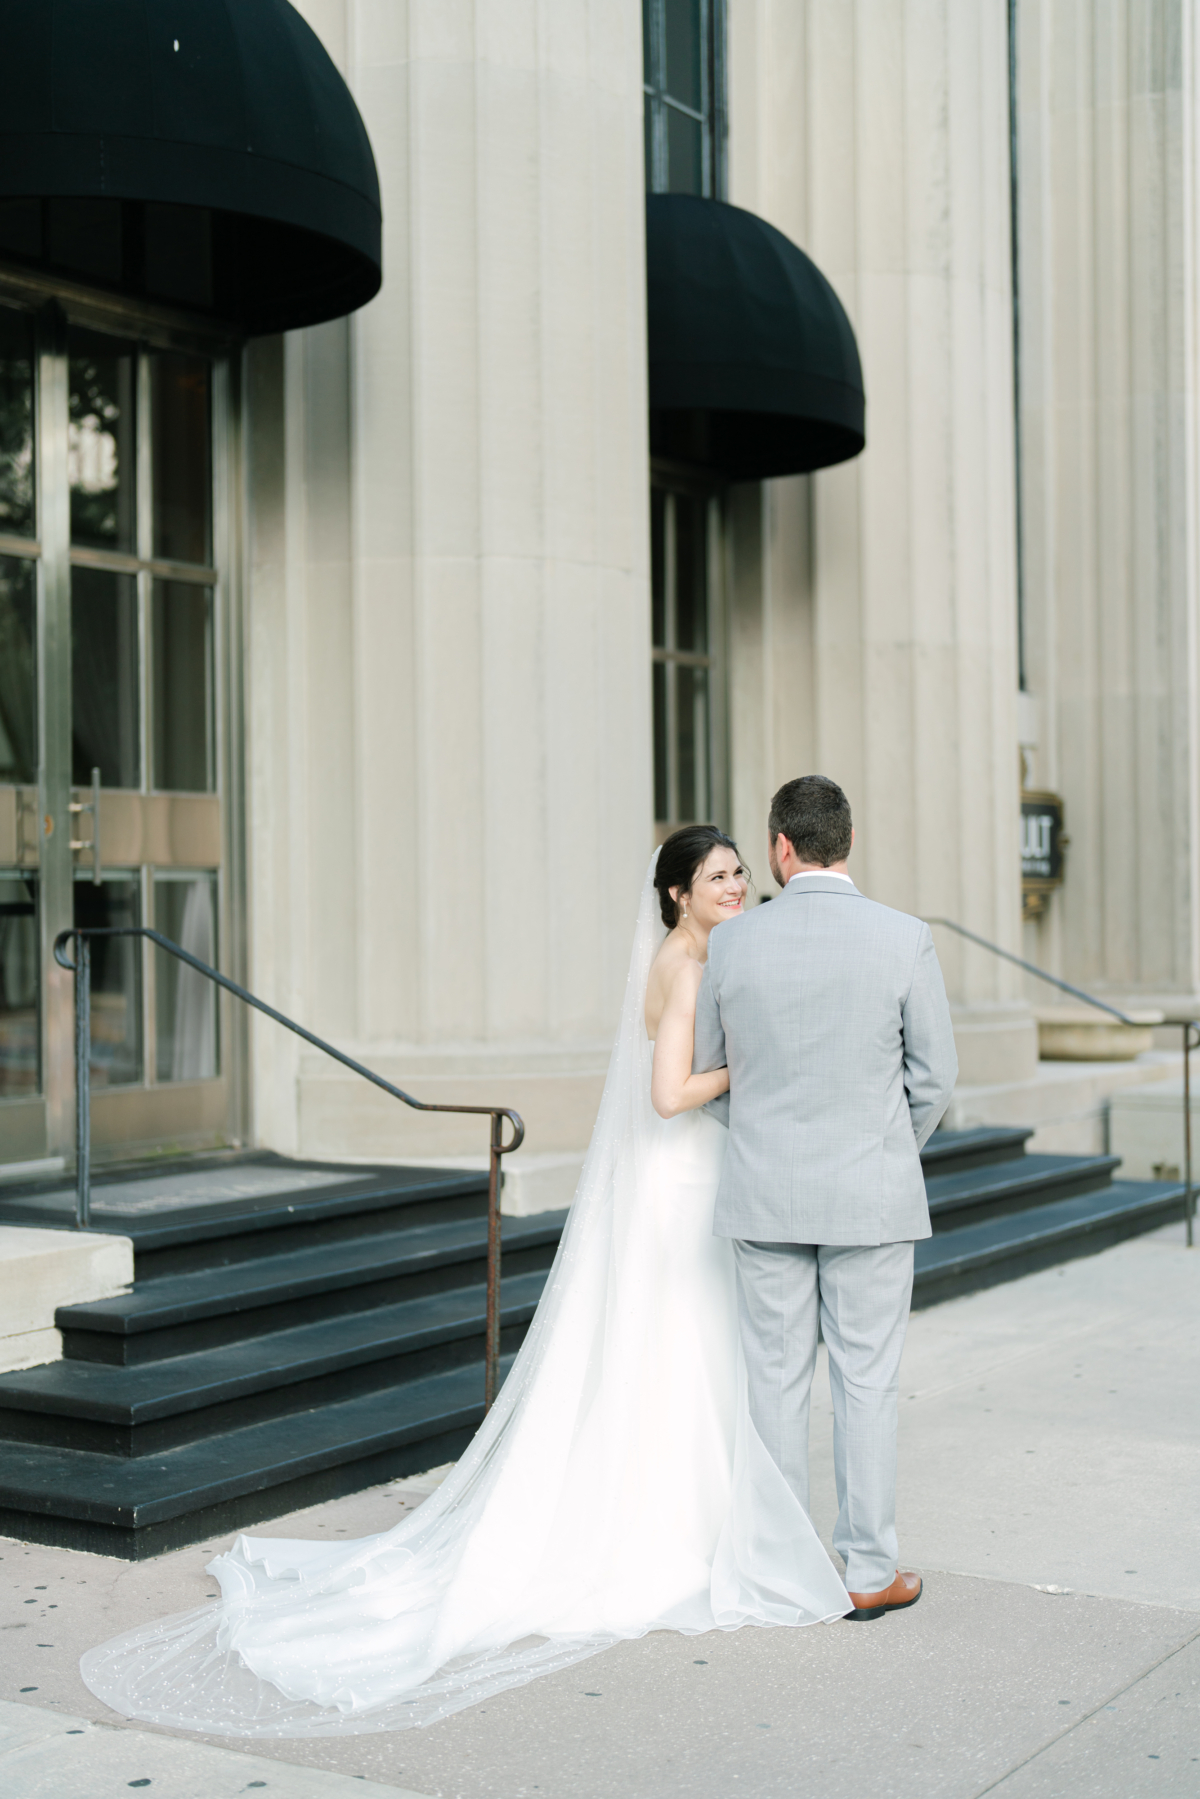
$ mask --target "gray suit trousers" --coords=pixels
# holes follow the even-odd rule
[[[811,1245],[734,1239],[740,1330],[748,1375],[750,1414],[763,1442],[806,1511],[809,1506],[809,1400],[818,1344],[818,1319],[827,1346],[834,1417],[835,1474],[839,1512],[832,1543],[846,1563],[845,1585],[850,1592],[876,1593],[890,1584],[898,1567],[895,1509],[898,1376],[911,1300],[914,1253],[912,1241],[875,1245]]]

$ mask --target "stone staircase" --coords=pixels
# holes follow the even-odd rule
[[[251,1155],[106,1176],[94,1186],[93,1227],[133,1239],[135,1287],[115,1298],[58,1308],[64,1359],[0,1377],[0,1534],[137,1559],[447,1461],[460,1454],[482,1418],[486,1245],[486,1177],[409,1169],[346,1169]],[[918,1246],[914,1305],[926,1305],[1096,1250],[1182,1215],[1179,1184],[1112,1181],[1116,1158],[1028,1155],[1024,1129],[937,1133],[923,1155],[935,1235]],[[502,1346],[508,1367],[537,1304],[566,1214],[554,1213],[503,1220]],[[68,1224],[71,1196],[61,1187],[10,1191],[0,1205],[0,1224]]]
[[[916,1245],[913,1306],[920,1308],[1099,1251],[1183,1217],[1185,1188],[1178,1182],[1114,1181],[1118,1157],[1030,1154],[1024,1148],[1033,1131],[1024,1128],[984,1127],[958,1132],[936,1131],[922,1155],[934,1236]]]

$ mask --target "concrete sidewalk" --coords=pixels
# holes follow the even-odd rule
[[[211,1790],[244,1791],[278,1768],[265,1793],[323,1795],[322,1786],[290,1786],[305,1768],[441,1799],[723,1799],[740,1792],[771,1799],[982,1799],[1129,1799],[1200,1794],[1200,1251],[1186,1252],[1177,1229],[917,1315],[910,1329],[901,1406],[901,1562],[927,1574],[926,1594],[915,1610],[877,1623],[685,1637],[656,1633],[422,1731],[336,1741],[241,1744],[256,1766],[219,1744],[245,1782]],[[0,1541],[0,1700],[124,1728],[82,1688],[76,1664],[82,1648],[141,1620],[190,1607],[213,1590],[202,1568],[224,1539],[139,1565]],[[386,1527],[426,1489],[407,1481],[256,1528],[280,1534],[356,1536]],[[114,1799],[141,1778],[141,1745],[151,1738],[190,1751],[197,1740],[126,1728],[128,1766],[109,1748],[85,1799]],[[822,1374],[812,1444],[815,1519],[827,1541],[833,1509],[830,1415]],[[0,1752],[0,1784],[10,1799],[77,1790],[31,1785]],[[165,1766],[149,1790],[184,1799],[194,1790]]]

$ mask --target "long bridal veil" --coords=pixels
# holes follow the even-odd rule
[[[420,1509],[383,1534],[345,1544],[241,1537],[209,1566],[221,1586],[220,1602],[128,1632],[84,1655],[80,1671],[92,1692],[119,1713],[165,1725],[242,1737],[326,1736],[420,1726],[651,1629],[698,1631],[756,1623],[803,1624],[839,1616],[851,1603],[810,1524],[750,1425],[736,1343],[729,1246],[711,1238],[711,1205],[696,1240],[706,1271],[699,1287],[679,1287],[680,1235],[687,1227],[688,1151],[724,1128],[697,1114],[664,1126],[650,1106],[651,1049],[642,1018],[649,968],[664,933],[656,914],[652,859],[643,890],[621,1017],[596,1125],[569,1219],[536,1316],[495,1404],[461,1460]],[[663,1157],[663,1143],[683,1143],[684,1156]],[[692,1131],[686,1142],[668,1133],[681,1124]]]

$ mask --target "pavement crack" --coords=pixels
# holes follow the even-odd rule
[[[1185,1638],[1119,1687],[1112,1690],[1086,1713],[1046,1739],[1043,1743],[984,1786],[976,1789],[969,1799],[986,1799],[986,1795],[994,1793],[1016,1774],[1037,1760],[1051,1748],[1068,1737],[1119,1699],[1200,1638],[1200,1626]]]

